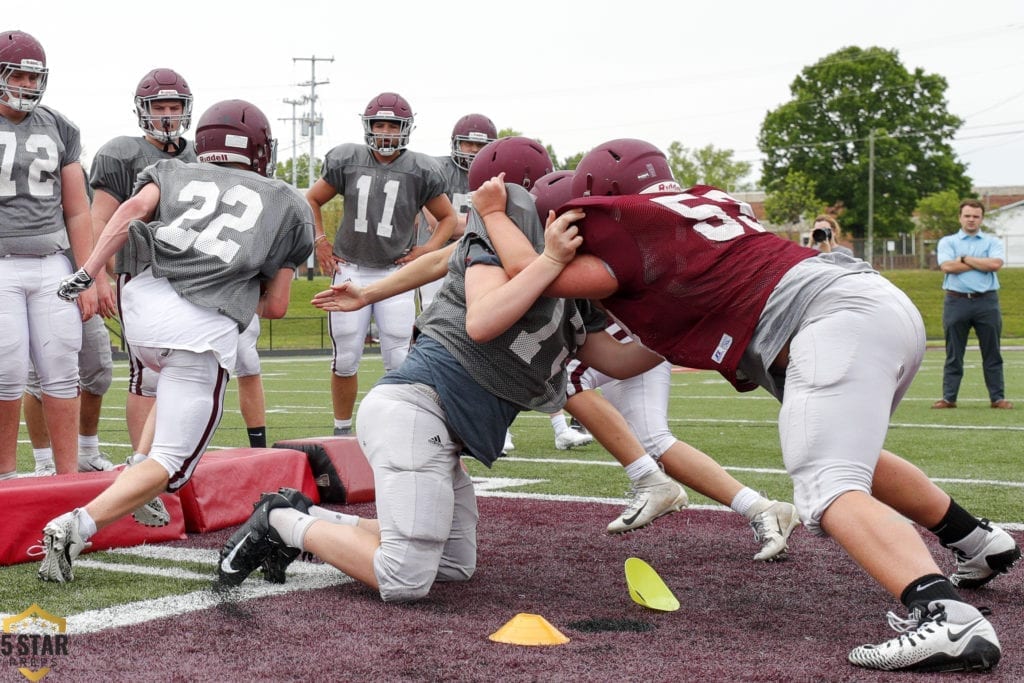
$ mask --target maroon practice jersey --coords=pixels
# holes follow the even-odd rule
[[[755,385],[736,379],[736,368],[756,328],[767,299],[782,276],[798,263],[819,253],[765,231],[755,218],[749,206],[710,186],[697,186],[680,193],[591,197],[574,200],[566,206],[583,208],[587,215],[579,224],[584,240],[579,252],[593,254],[608,264],[618,281],[619,290],[602,303],[646,345],[676,365],[718,371],[740,390],[752,390]]]

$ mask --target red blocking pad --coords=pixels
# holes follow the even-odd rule
[[[29,556],[29,547],[41,545],[43,527],[52,519],[75,508],[84,506],[110,485],[120,472],[116,471],[71,474],[43,477],[25,477],[0,482],[0,507],[3,523],[0,533],[0,566],[30,561],[41,561],[42,556]],[[84,552],[91,552],[113,548],[185,539],[185,528],[181,502],[176,494],[162,494],[161,498],[171,516],[170,524],[160,528],[147,527],[137,523],[128,515],[98,532],[90,540],[91,546]]]
[[[372,470],[355,436],[340,436],[336,437],[318,437],[278,442],[275,447],[296,449],[308,454],[309,462],[322,502],[328,503],[351,504],[375,501],[374,479]]]
[[[254,504],[264,492],[275,491],[282,487],[296,488],[318,503],[319,494],[305,453],[297,450],[277,448],[237,448],[205,452],[190,480],[179,492],[187,531],[199,533],[213,531],[240,524],[252,514]]]

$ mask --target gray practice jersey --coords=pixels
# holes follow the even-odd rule
[[[471,200],[471,194],[469,190],[468,172],[456,164],[450,156],[435,157],[446,183],[446,194],[451,202],[457,215],[468,214],[472,207]],[[419,215],[417,245],[425,244],[430,238],[431,232],[426,219],[421,212]]]
[[[11,254],[42,256],[57,253],[69,247],[63,211],[61,171],[66,166],[79,161],[81,151],[80,130],[60,113],[40,104],[19,124],[0,116],[0,256]]]
[[[137,177],[144,169],[160,160],[175,158],[185,162],[196,162],[196,155],[193,143],[189,141],[184,141],[184,148],[177,154],[163,151],[152,144],[143,136],[121,136],[112,139],[103,145],[94,156],[90,169],[89,185],[94,190],[101,190],[109,194],[121,204],[133,194]],[[115,259],[115,273],[124,273],[124,250],[120,250]]]
[[[216,310],[234,320],[242,331],[251,322],[258,302],[260,280],[270,280],[283,267],[295,269],[307,259],[313,249],[313,220],[309,205],[286,183],[260,176],[251,171],[200,163],[186,164],[176,159],[161,161],[143,171],[139,177],[139,187],[151,182],[160,187],[160,201],[151,222],[134,221],[131,225],[126,261],[127,273],[136,274],[150,266],[154,276],[166,278],[178,294],[196,305]]]
[[[563,367],[568,355],[584,342],[586,334],[583,317],[572,300],[540,297],[518,322],[495,339],[484,343],[472,342],[466,332],[465,274],[468,262],[481,263],[489,256],[496,267],[500,265],[481,219],[476,212],[471,212],[465,235],[449,261],[449,271],[443,286],[430,305],[417,320],[417,329],[438,341],[454,356],[478,384],[491,393],[524,409],[550,413],[561,409],[566,399],[566,376]],[[544,247],[544,228],[537,215],[533,199],[525,189],[518,185],[506,184],[508,195],[506,213],[527,236],[539,253]]]
[[[417,216],[426,203],[446,192],[446,183],[435,160],[430,156],[406,150],[388,164],[379,163],[365,144],[348,143],[332,148],[325,157],[322,176],[344,199],[344,214],[334,242],[334,255],[360,266],[380,268],[389,267],[415,245]]]

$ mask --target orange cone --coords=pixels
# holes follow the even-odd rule
[[[558,645],[570,642],[569,638],[565,636],[547,621],[543,616],[526,613],[519,613],[489,637],[491,641],[517,645],[533,646]]]

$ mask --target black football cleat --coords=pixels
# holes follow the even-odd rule
[[[285,547],[280,535],[269,525],[269,512],[275,508],[291,507],[292,503],[288,497],[276,492],[263,494],[254,506],[254,511],[248,520],[239,527],[221,550],[216,587],[221,588],[238,586],[256,569],[260,566],[269,554],[276,549]]]
[[[263,561],[261,567],[264,578],[267,582],[282,584],[286,582],[286,569],[302,552],[298,549],[283,544],[272,549]],[[309,509],[313,504],[312,500],[296,489],[288,488],[281,488],[277,493],[289,501],[291,507],[303,513],[307,513]]]

